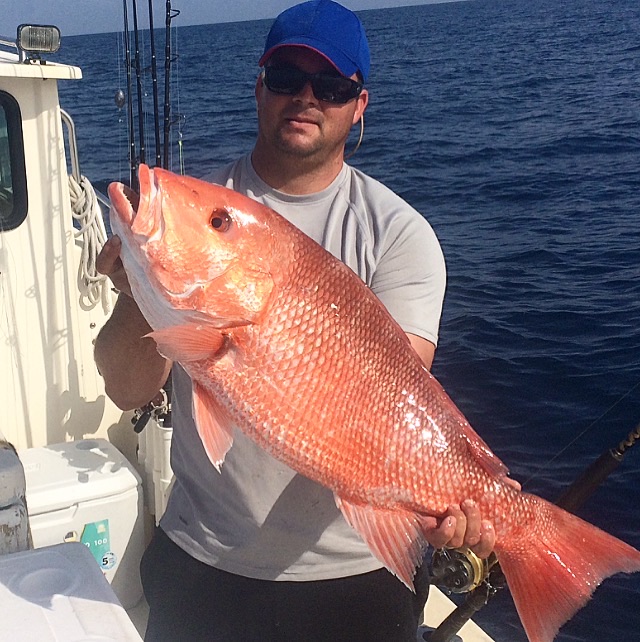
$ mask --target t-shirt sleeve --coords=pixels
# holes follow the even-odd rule
[[[439,327],[446,284],[446,271],[444,257],[436,235],[429,223],[408,205],[406,211],[400,211],[392,217],[380,248],[375,271],[371,283],[371,288],[405,332],[411,333],[428,340],[437,345]]]

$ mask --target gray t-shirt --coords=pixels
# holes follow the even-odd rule
[[[335,503],[332,492],[274,459],[238,430],[220,473],[210,464],[191,416],[191,384],[188,375],[177,364],[173,370],[173,436],[171,458],[175,481],[161,525],[169,537],[193,557],[225,571],[257,579],[307,581],[334,578],[368,572],[381,567],[357,533],[347,525]],[[213,182],[227,186],[273,208],[350,267],[366,282],[405,331],[436,343],[445,287],[445,267],[442,252],[433,230],[421,215],[385,186],[346,164],[331,185],[319,193],[301,196],[288,195],[271,188],[256,175],[248,155],[206,177]]]

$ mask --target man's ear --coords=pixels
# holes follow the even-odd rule
[[[367,89],[363,89],[359,95],[356,100],[356,107],[352,121],[352,125],[356,124],[364,113],[368,104],[369,96]]]
[[[263,72],[261,71],[256,78],[256,82],[254,90],[254,94],[257,101],[259,101],[264,87]]]

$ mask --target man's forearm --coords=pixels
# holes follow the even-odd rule
[[[105,388],[108,395],[118,407],[124,410],[132,409],[148,403],[165,383],[170,371],[171,363],[157,352],[155,342],[149,338],[143,338],[151,329],[133,299],[125,294],[120,294],[111,317],[101,330],[96,340],[94,356],[98,369],[105,381]]]

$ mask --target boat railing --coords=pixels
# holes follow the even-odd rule
[[[66,127],[68,132],[67,141],[69,148],[69,157],[71,165],[71,171],[72,175],[77,182],[80,183],[81,177],[79,157],[77,149],[77,144],[75,124],[70,115],[65,110],[60,109],[61,118],[63,123]]]
[[[0,60],[4,59],[13,62],[24,62],[26,59],[26,55],[24,51],[20,50],[15,39],[0,35]]]
[[[60,112],[62,121],[67,129],[67,136],[66,138],[69,149],[69,156],[71,167],[71,174],[79,185],[82,181],[82,176],[80,168],[79,154],[78,154],[75,124],[71,116],[65,110],[61,109]],[[100,204],[106,207],[107,212],[110,207],[110,202],[107,196],[98,190],[95,190],[96,197]]]

